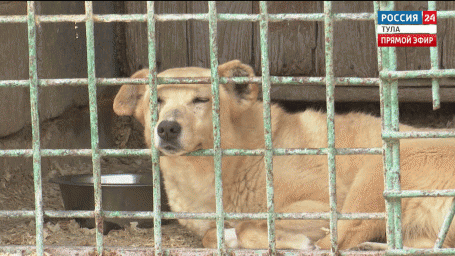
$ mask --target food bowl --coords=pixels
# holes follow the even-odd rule
[[[108,211],[153,211],[153,177],[149,174],[110,174],[106,175],[101,175],[102,203],[102,209]],[[90,173],[89,175],[71,175],[55,178],[49,181],[59,184],[61,191],[64,204],[66,210],[94,210],[94,186],[93,177]],[[106,234],[112,229],[125,226],[133,221],[137,221],[140,226],[153,226],[153,219],[135,219],[105,218],[104,233]],[[93,218],[91,219],[76,219],[82,227],[95,228],[95,223]],[[170,210],[166,202],[162,203],[162,211]],[[162,198],[166,200],[165,195],[162,190]]]

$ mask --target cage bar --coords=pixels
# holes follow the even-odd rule
[[[290,149],[284,148],[274,148],[272,152],[274,156],[293,155],[323,155],[327,154],[328,150],[327,148],[294,148]],[[126,156],[150,156],[152,150],[148,149],[100,149],[101,156],[121,157]],[[41,152],[41,156],[47,157],[54,156],[91,156],[91,149],[43,149]],[[336,155],[376,154],[381,154],[382,152],[380,148],[335,148]],[[223,156],[238,156],[242,155],[257,156],[261,156],[265,155],[265,149],[259,149],[249,150],[245,149],[220,149]],[[32,149],[14,149],[12,150],[4,150],[0,151],[0,157],[32,157]],[[213,156],[214,152],[213,149],[206,149],[204,150],[198,150],[184,155],[187,156]]]
[[[93,14],[94,22],[100,23],[119,22],[147,22],[147,14]],[[284,13],[282,14],[269,14],[269,22],[296,21],[324,21],[324,15],[320,13],[309,13],[305,14],[289,13]],[[175,21],[186,21],[190,20],[203,21],[208,21],[208,14],[203,13],[201,14],[159,14],[155,15],[155,19],[160,22]],[[69,22],[86,22],[86,15],[39,15],[37,18],[38,22],[48,23]],[[259,14],[216,14],[216,21],[234,21],[257,22],[261,19]],[[374,20],[376,16],[376,13],[336,13],[333,17],[335,21],[344,20]],[[13,15],[9,16],[0,16],[0,23],[26,23],[27,19],[25,15]],[[442,19],[455,18],[455,11],[438,11],[438,19]]]
[[[218,60],[217,28],[216,11],[216,4],[213,0],[208,2],[209,30],[210,62],[211,72],[211,87],[213,100],[212,103],[212,118],[213,126],[214,148],[213,146],[214,154],[215,186],[216,204],[216,222],[217,240],[218,254],[223,256],[226,252],[226,249],[224,231],[224,212],[223,201],[222,164],[220,124],[220,106],[219,102],[220,98],[219,91]]]
[[[271,109],[270,86],[270,72],[268,52],[269,52],[268,37],[268,27],[269,17],[267,7],[267,2],[261,1],[259,5],[261,18],[260,23],[260,39],[261,61],[262,81],[263,103],[264,138],[265,142],[265,154],[264,160],[266,176],[267,214],[268,212],[267,221],[268,232],[269,254],[276,255],[275,219],[274,192],[273,179],[273,156],[272,152],[273,148],[272,137]]]
[[[325,86],[325,77],[289,77],[285,76],[281,77],[274,76],[270,76],[270,80],[273,86],[286,85],[316,85]],[[379,86],[379,78],[338,77],[334,77],[334,84],[341,86]],[[88,84],[88,80],[83,78],[75,78],[71,79],[39,79],[38,84],[43,87],[54,86],[82,86]],[[419,73],[405,74],[409,76],[401,79],[413,79],[419,76],[418,78],[434,78],[455,77],[455,69],[446,69],[444,70],[420,70]],[[141,78],[96,78],[96,84],[99,86],[109,86],[122,85],[127,83],[132,84],[146,84],[149,80]],[[189,84],[210,84],[210,78],[157,78],[158,84],[186,83]],[[220,83],[236,82],[239,83],[255,83],[262,84],[261,77],[235,78],[228,78],[220,77]],[[29,87],[29,81],[27,80],[1,80],[0,87]],[[395,76],[402,74],[399,72],[411,72],[409,71],[388,72],[394,74],[393,78],[389,78],[388,75],[382,74],[383,79],[398,79]],[[399,85],[402,87],[427,87],[427,85],[420,85]],[[454,87],[446,85],[439,85],[443,87]]]
[[[35,21],[36,13],[35,2],[27,2],[27,10],[28,16],[27,16],[29,59],[29,70],[30,92],[31,119],[32,125],[32,142],[34,189],[35,193],[35,208],[36,242],[36,253],[40,256],[44,254],[44,242],[43,227],[44,223],[43,210],[42,183],[41,157],[40,152],[41,147],[40,136],[39,113],[39,95],[37,67],[36,37],[37,31],[37,27]]]
[[[447,190],[411,190],[391,191],[384,191],[383,195],[387,198],[396,198],[401,197],[399,198],[414,197],[437,197],[435,196],[442,197],[455,197],[455,190],[451,189]]]
[[[156,51],[155,53],[156,45],[156,31],[155,8],[154,2],[148,1],[147,4],[147,28],[149,72],[148,77],[149,100],[150,122],[151,127],[156,127],[158,119],[157,88]],[[155,145],[155,138],[153,130],[152,128],[150,137],[151,141],[151,155],[153,178],[153,209],[154,223],[154,246],[156,255],[162,255],[163,251],[162,244],[162,230],[161,221],[162,217],[161,208],[161,186],[160,182],[159,151]]]
[[[390,80],[405,79],[426,78],[438,78],[451,77],[455,77],[455,69],[442,69],[437,70],[423,70],[401,71],[395,71],[379,72],[380,79],[381,78]]]
[[[314,212],[310,213],[276,213],[276,220],[330,220],[330,214],[323,212],[319,213]],[[104,217],[109,218],[126,219],[124,218],[144,219],[155,218],[155,212],[151,211],[103,211]],[[94,214],[93,211],[86,211],[80,210],[76,211],[54,210],[44,210],[44,216],[51,218],[94,218]],[[162,219],[216,219],[216,213],[198,213],[176,212],[161,212]],[[267,220],[267,213],[225,213],[225,220],[242,220],[246,219],[255,220]],[[361,219],[385,219],[385,213],[345,213],[343,214],[338,214],[338,219],[342,220]],[[0,213],[0,217],[21,218],[34,218],[34,211],[8,210],[2,210]],[[434,194],[434,196],[444,196],[443,191]],[[453,194],[447,194],[447,196],[453,196]]]
[[[394,131],[384,131],[382,135],[384,139],[400,139],[421,138],[448,138],[455,137],[455,131],[441,131],[437,132],[433,131],[408,131],[404,132]]]
[[[270,76],[270,81],[273,86],[288,85],[311,86],[325,86],[325,77],[304,77]],[[334,77],[334,85],[345,86],[379,86],[379,78],[338,77]],[[40,79],[38,82],[40,87],[59,86],[82,86],[88,84],[88,80],[83,78],[74,78],[72,79]],[[149,80],[141,78],[130,79],[132,78],[96,78],[96,82],[97,86],[111,86],[127,84],[146,84]],[[173,84],[177,83],[198,84],[210,84],[210,78],[157,78],[158,84]],[[262,84],[261,77],[230,78],[220,77],[220,83],[229,83],[233,82],[240,83],[255,83]],[[2,80],[0,83],[0,87],[29,87],[29,80]],[[414,74],[406,79],[413,79],[415,75],[422,76],[428,76],[425,78],[434,78],[455,77],[455,73],[447,75],[446,74],[442,74],[437,70],[440,73],[435,73],[430,70],[421,70],[424,74]],[[431,86],[418,84],[414,85],[406,85],[399,85],[402,87],[413,87],[417,86],[422,87],[429,87]],[[454,87],[450,85],[439,85],[443,87]],[[384,77],[385,79],[389,79],[388,77]]]
[[[335,147],[335,117],[334,92],[335,88],[334,81],[333,54],[333,21],[332,2],[325,0],[324,5],[325,54],[326,80],[326,93],[327,115],[327,142],[328,152],[327,156],[328,164],[329,189],[330,201],[329,200],[330,208],[330,238],[332,246],[331,251],[331,255],[337,255],[338,251],[338,240],[337,223],[338,219],[337,208],[336,185],[336,165],[335,158],[336,154]]]
[[[97,105],[96,86],[95,57],[94,32],[93,9],[91,1],[85,1],[86,18],[86,29],[87,51],[87,67],[89,100],[90,120],[91,144],[93,171],[94,195],[95,208],[94,210],[96,230],[96,246],[98,255],[103,253],[103,235],[104,225],[102,209],[101,171],[101,166],[100,162],[101,158],[99,152],[98,120]]]
[[[381,79],[380,82],[380,96],[381,110],[382,126],[382,130],[389,130],[390,125],[391,121],[391,113],[390,92],[390,87],[387,80]],[[393,217],[394,213],[394,209],[390,203],[386,200],[387,224],[386,228],[387,236],[387,243],[389,248],[395,248],[395,242],[394,221]],[[387,174],[391,167],[391,153],[390,146],[383,142],[383,152],[384,172],[385,190],[391,189],[392,185],[388,179],[388,175]],[[388,52],[388,48],[378,48],[378,57],[380,72],[388,69],[389,64],[388,60],[389,56]],[[387,6],[385,2],[379,2],[379,10],[391,10]]]
[[[441,228],[434,246],[434,249],[441,249],[445,240],[447,234],[453,219],[455,215],[455,200],[453,200],[450,209],[445,218]]]
[[[439,82],[436,78],[432,78],[432,89],[433,105],[433,109],[436,110],[440,108],[440,97],[439,88],[440,90]],[[430,52],[431,70],[435,70],[439,69],[438,58],[438,47],[430,47]],[[428,11],[436,11],[436,2],[434,1],[428,1]]]

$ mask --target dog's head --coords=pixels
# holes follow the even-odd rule
[[[166,155],[179,155],[200,149],[213,148],[212,101],[211,86],[207,84],[162,84],[157,87],[158,99],[158,119],[157,126],[153,128],[153,134],[155,141],[155,146]],[[146,143],[150,147],[151,141],[150,137],[152,133],[150,125],[151,118],[149,108],[149,91],[147,85],[133,85],[127,84],[122,86],[115,98],[113,107],[116,114],[121,115],[132,115],[144,125]],[[235,120],[257,100],[258,84],[224,84],[220,89],[221,127]],[[236,60],[219,65],[218,74],[223,77],[249,77],[254,76],[253,68]],[[169,69],[160,73],[157,77],[210,77],[210,69],[188,67]],[[146,68],[135,73],[131,78],[146,78],[149,72]]]

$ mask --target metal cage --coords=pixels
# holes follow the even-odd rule
[[[275,220],[288,219],[329,219],[332,247],[330,252],[314,252],[314,254],[328,253],[332,255],[347,255],[355,252],[339,252],[337,245],[337,221],[345,219],[387,219],[387,242],[390,249],[384,253],[392,255],[419,254],[455,254],[455,249],[440,249],[455,212],[455,202],[449,212],[433,249],[403,249],[401,234],[401,198],[420,196],[455,196],[455,190],[433,191],[401,191],[399,182],[400,168],[399,139],[455,137],[455,131],[437,132],[399,132],[398,127],[398,79],[432,78],[433,105],[439,107],[439,78],[455,77],[455,69],[439,69],[437,47],[430,48],[431,69],[416,71],[396,71],[396,49],[392,47],[378,49],[379,78],[338,78],[334,76],[333,63],[333,23],[340,20],[374,20],[377,26],[377,10],[394,10],[394,2],[374,2],[374,13],[333,13],[331,1],[324,2],[324,13],[304,14],[267,14],[267,2],[260,2],[260,14],[218,14],[213,1],[208,3],[208,13],[196,14],[155,14],[154,2],[147,2],[147,14],[116,15],[93,15],[92,2],[85,2],[85,15],[36,15],[34,2],[27,2],[27,16],[0,16],[0,23],[26,23],[28,28],[29,80],[0,80],[1,87],[30,87],[33,149],[0,150],[0,157],[33,157],[35,200],[35,211],[18,211],[6,210],[0,211],[0,217],[36,218],[36,246],[0,246],[0,252],[12,253],[35,252],[40,256],[47,252],[61,254],[44,246],[43,229],[44,216],[56,218],[96,218],[96,248],[92,248],[100,255],[108,251],[124,254],[134,254],[139,249],[129,248],[106,248],[103,244],[103,230],[102,223],[104,217],[129,218],[154,218],[154,247],[141,249],[141,252],[159,255],[188,253],[199,254],[227,254],[244,255],[268,253],[273,256],[278,253],[275,242]],[[156,148],[120,150],[99,148],[96,86],[147,83],[151,91],[152,128],[157,124],[157,83],[188,83],[211,82],[213,101],[212,110],[213,115],[214,141],[213,149],[196,151],[189,154],[195,156],[213,156],[215,165],[216,213],[189,213],[161,212],[159,152]],[[265,149],[244,150],[236,149],[220,149],[219,83],[229,80],[218,76],[217,23],[220,21],[258,22],[260,26],[261,58],[262,77],[229,79],[231,81],[251,81],[261,83],[263,92]],[[308,82],[326,86],[328,147],[316,149],[297,149],[273,148],[271,135],[270,96],[271,83],[284,84],[300,84]],[[330,213],[275,213],[274,208],[273,172],[272,157],[278,155],[327,155],[329,166]],[[38,112],[38,87],[87,85],[89,92],[91,139],[91,149],[40,149],[40,128]],[[268,22],[291,21],[323,21],[325,26],[326,77],[275,77],[270,75],[268,52]],[[182,21],[187,20],[207,21],[209,25],[211,79],[158,79],[156,72],[155,22]],[[108,79],[95,77],[94,22],[148,22],[148,57],[150,70],[149,79]],[[375,85],[380,87],[383,148],[335,148],[334,119],[334,85],[357,85],[361,84]],[[124,212],[104,211],[101,207],[100,160],[102,156],[128,156],[133,155],[152,156],[154,183],[154,212]],[[384,154],[386,213],[358,213],[342,214],[337,212],[336,189],[335,156],[350,154]],[[95,211],[44,211],[42,200],[41,158],[49,156],[92,156],[95,187]],[[38,24],[52,22],[86,22],[88,79],[39,79],[37,73],[36,36]],[[222,198],[221,157],[236,155],[264,155],[267,185],[267,212],[254,214],[224,213]],[[215,219],[217,229],[217,249],[184,249],[163,248],[161,241],[161,220],[169,218]],[[267,219],[269,246],[268,250],[235,250],[226,248],[224,237],[224,219]],[[455,11],[438,11],[438,19],[455,18]],[[436,1],[428,1],[428,10],[436,10]],[[281,252],[285,255],[298,255],[302,252],[286,250]],[[383,254],[384,252],[363,252],[362,254]],[[82,248],[77,252],[89,252]]]

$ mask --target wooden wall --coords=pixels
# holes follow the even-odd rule
[[[50,78],[87,78],[87,69],[85,24],[64,22],[65,23],[42,23],[37,32],[37,51],[38,77],[43,79]],[[11,24],[0,24],[0,80],[20,80],[29,78],[27,31],[27,25],[23,23],[15,23]],[[8,135],[18,131],[31,122],[29,88],[6,88],[2,87],[0,91],[0,137]],[[39,94],[39,114],[42,121],[60,116],[63,112],[72,106],[83,106],[88,104],[88,91],[86,86],[40,87]],[[95,34],[96,76],[101,77],[118,77],[118,64],[116,56],[113,24],[95,24]],[[60,2],[37,2],[36,7],[37,13],[46,15],[57,14],[81,14],[85,12],[83,2],[72,1]],[[26,15],[26,2],[0,2],[0,15]],[[114,6],[112,2],[94,3],[94,13],[114,13]],[[101,145],[106,146],[104,133],[101,129]],[[104,125],[105,116],[100,114],[100,125]],[[98,93],[102,96],[104,88],[99,88]],[[100,108],[100,112],[107,113],[108,109]],[[83,129],[89,129],[88,125]],[[112,111],[112,106],[108,108]]]
[[[269,25],[269,53],[271,74],[275,76],[325,76],[324,30],[323,22],[295,22],[275,22]],[[172,67],[187,66],[209,67],[208,23],[200,21],[190,21],[186,22],[157,22],[157,56],[158,72]],[[378,77],[377,57],[374,21],[340,21],[335,23],[334,34],[334,63],[335,75],[339,77]],[[257,74],[260,74],[260,55],[259,28],[257,23],[247,22],[222,22],[218,24],[219,63],[234,59],[239,59],[253,66]],[[147,43],[145,23],[127,23],[126,28],[126,46],[127,55],[126,73],[131,74],[140,67],[147,66]],[[454,44],[455,40],[455,20],[438,19],[438,47],[441,68],[455,68]],[[272,89],[272,98],[278,99],[315,101],[325,99],[325,88],[310,86],[301,87],[291,86],[277,86]],[[429,48],[397,48],[398,63],[398,70],[422,70],[430,68]],[[302,2],[279,1],[268,3],[268,13],[323,13],[323,3],[308,1]],[[207,3],[196,1],[167,1],[157,2],[156,9],[157,14],[172,13],[207,13]],[[338,87],[336,91],[336,101],[379,101],[378,87],[366,87],[358,88]],[[259,13],[258,1],[228,2],[217,2],[217,12],[222,13]],[[334,2],[334,13],[344,13],[373,12],[373,2]],[[400,100],[405,101],[431,101],[431,89],[408,88],[400,90]],[[396,2],[396,10],[427,10],[427,2]],[[146,9],[144,2],[125,2],[125,13],[145,13]],[[441,88],[441,97],[443,101],[453,101],[455,94],[452,89]],[[430,85],[430,80],[403,80],[399,85]],[[455,2],[437,2],[437,10],[455,10]],[[454,85],[454,80],[442,79],[441,85]]]

